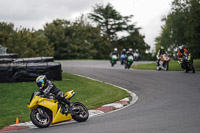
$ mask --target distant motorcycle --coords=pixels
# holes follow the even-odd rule
[[[111,61],[111,66],[113,67],[117,62],[117,55],[112,55],[111,59],[110,63]]]
[[[120,58],[121,65],[123,65],[125,61],[126,56],[123,54],[122,54]]]
[[[160,58],[159,67],[158,65],[157,70],[161,70],[162,69],[166,71],[168,71],[169,67],[169,65],[170,57],[168,55],[164,54],[162,55],[161,56],[161,60]]]
[[[193,65],[193,60],[191,56],[191,55],[186,54],[186,55],[183,56],[182,60],[178,60],[178,64],[183,68],[181,69],[184,69],[186,73],[190,71],[193,71],[191,72],[195,73],[195,69]]]
[[[130,69],[131,66],[134,60],[134,57],[131,55],[130,54],[127,58],[127,60],[125,62],[125,69]]]

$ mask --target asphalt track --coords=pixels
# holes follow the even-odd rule
[[[71,133],[140,133],[200,133],[200,73],[198,72],[194,74],[192,73],[185,73],[182,71],[159,71],[137,70],[127,70],[122,66],[118,63],[115,67],[111,67],[108,61],[62,61],[63,72],[66,72],[86,76],[119,86],[123,87],[137,94],[139,98],[136,103],[124,109],[115,112],[92,118],[85,122],[81,123],[76,122],[74,123],[56,126],[43,129],[32,129],[16,131],[16,132],[33,133]],[[145,62],[137,62],[133,64],[143,63]]]

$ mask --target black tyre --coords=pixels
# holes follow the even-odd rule
[[[195,70],[193,64],[191,64],[191,69],[194,74],[195,72]]]
[[[165,65],[165,69],[166,67],[165,71],[168,71],[169,69],[169,62],[166,62]]]
[[[52,120],[51,116],[44,110],[43,111],[44,116],[43,116],[39,113],[37,109],[33,109],[35,110],[32,110],[30,116],[32,123],[36,126],[40,128],[45,128],[49,126]]]
[[[73,104],[71,110],[72,108],[72,113],[74,109],[75,110],[77,111],[73,113],[72,114],[72,118],[77,121],[79,122],[83,122],[87,120],[89,116],[89,114],[88,110],[82,103],[76,102],[74,103]]]

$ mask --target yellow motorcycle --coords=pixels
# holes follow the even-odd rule
[[[50,124],[54,124],[60,122],[71,120],[72,118],[77,121],[79,122],[83,122],[87,120],[89,116],[89,114],[88,110],[82,103],[78,102],[71,102],[68,107],[65,107],[65,103],[59,102],[58,101],[53,94],[48,96],[44,96],[42,95],[38,92],[34,92],[31,97],[30,102],[27,107],[31,110],[30,118],[31,118],[32,123],[36,126],[40,128],[45,128],[49,126]],[[65,98],[69,100],[75,95],[75,91],[73,90],[69,91],[64,94]],[[64,113],[66,112],[66,108],[68,109],[68,113]]]

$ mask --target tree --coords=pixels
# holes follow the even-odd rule
[[[188,41],[187,47],[193,55],[194,57],[199,58],[200,56],[200,1],[198,0],[191,0],[189,4],[189,8],[188,11],[189,9],[187,24],[186,31],[185,35],[186,33],[186,38]]]
[[[156,40],[157,44],[156,42],[157,48],[159,45],[163,45],[167,47],[171,55],[174,55],[175,50],[181,45],[189,49],[189,51],[193,54],[195,58],[199,58],[200,56],[200,6],[200,1],[198,0],[173,0],[172,5],[171,11],[166,17],[162,19],[165,23],[162,27],[162,31],[160,35]]]
[[[150,46],[146,44],[144,40],[145,36],[141,35],[139,32],[140,28],[136,28],[134,24],[131,24],[131,19],[133,16],[134,15],[127,16],[123,16],[113,8],[109,2],[106,6],[105,6],[101,4],[95,4],[97,5],[93,8],[93,12],[89,14],[89,18],[93,20],[101,30],[101,34],[102,33],[104,37],[108,37],[108,42],[109,40],[112,44],[112,50],[115,46],[116,47],[121,50],[125,48],[128,49],[128,48],[139,49],[141,56],[145,57],[146,53],[146,50],[150,49]],[[119,37],[117,33],[121,33],[119,32],[128,34],[125,36]]]
[[[101,59],[105,59],[108,53],[108,51],[110,47],[110,43],[103,38],[105,37],[101,37],[100,31],[99,28],[93,27],[89,24],[83,21],[83,19],[78,20],[74,22],[69,22],[71,21],[56,19],[58,20],[54,20],[51,24],[46,24],[44,28],[44,32],[47,37],[48,38],[50,43],[54,45],[55,54],[55,58],[58,59],[95,59],[93,58]]]
[[[134,50],[138,49],[140,54],[140,58],[143,60],[145,60],[146,56],[146,51],[150,49],[150,46],[147,44],[146,44],[144,40],[145,36],[141,35],[139,32],[139,30],[135,30],[135,31],[130,32],[128,36],[124,37],[121,38],[118,42],[118,46],[121,50],[125,48],[126,49],[128,50],[129,48],[133,48],[133,50]]]
[[[10,23],[1,22],[0,25],[0,44],[1,44],[9,49],[6,51],[9,53],[16,53],[20,56],[18,57],[29,57],[48,56],[52,56],[54,53],[52,45],[48,43],[48,41],[43,32],[39,30],[40,31],[33,31],[35,30],[30,31],[30,29],[22,28],[14,29],[14,24]]]
[[[12,51],[11,50],[10,48],[12,48],[13,40],[12,40],[15,33],[14,28],[14,24],[10,23],[2,22],[0,22],[0,44],[8,48],[8,52]]]
[[[128,16],[123,16],[113,8],[109,2],[105,7],[101,4],[96,4],[96,5],[93,9],[93,13],[91,13],[89,14],[89,18],[93,20],[100,28],[102,33],[108,37],[109,41],[116,41],[117,37],[117,32],[121,32],[128,29],[128,23],[132,17],[132,15]]]

